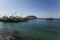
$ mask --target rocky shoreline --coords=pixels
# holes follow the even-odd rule
[[[3,35],[2,34],[0,35],[0,40],[21,40],[21,37],[19,36],[17,31],[13,32],[12,34],[10,34],[7,32],[8,33],[7,35]],[[8,34],[9,34],[9,35]]]

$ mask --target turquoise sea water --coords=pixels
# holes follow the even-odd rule
[[[20,36],[21,36],[22,40],[60,40],[60,20],[46,20],[34,19],[36,20],[32,20],[25,22],[12,23],[0,22],[0,33],[3,33],[1,32],[6,33],[4,32],[8,31],[12,33],[14,31],[18,31]]]

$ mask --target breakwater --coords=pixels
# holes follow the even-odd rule
[[[8,16],[2,16],[4,17],[0,18],[0,21],[5,22],[22,22],[35,19],[38,17],[34,16],[28,16],[23,18],[23,17],[16,16],[18,17],[11,16],[7,17]]]

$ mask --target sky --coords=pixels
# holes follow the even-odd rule
[[[23,16],[24,17],[30,15],[34,15],[40,18],[44,18],[51,17],[56,18],[60,18],[60,0],[0,0],[0,16],[5,16],[3,15],[10,16],[13,14],[15,16]]]

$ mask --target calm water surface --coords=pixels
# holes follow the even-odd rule
[[[53,21],[49,20],[45,20],[35,19],[37,20],[32,20],[25,22],[14,23],[10,23],[0,22],[0,35],[3,31],[4,34],[7,30],[8,31],[12,33],[14,31],[18,31],[20,36],[22,37],[22,40],[60,40],[60,20],[51,20]]]

